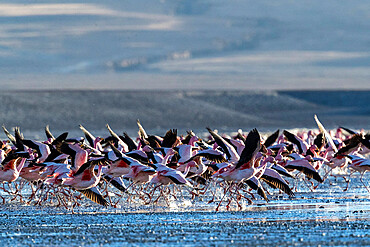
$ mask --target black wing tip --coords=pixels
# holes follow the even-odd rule
[[[276,188],[282,191],[288,195],[290,197],[294,197],[295,195],[294,193],[287,184],[275,178],[269,176],[263,175],[264,181],[271,187],[276,189]]]
[[[284,135],[293,136],[295,135],[291,132],[285,129],[284,128],[283,133]]]
[[[263,188],[259,187],[257,189],[257,194],[264,198],[265,201],[268,202],[270,201],[267,196]]]
[[[126,188],[118,182],[116,181],[112,178],[106,175],[102,177],[104,178],[103,179],[107,182],[108,182],[114,186],[116,188],[122,192],[127,193],[128,193],[127,188]]]
[[[207,132],[210,132],[211,134],[215,132],[208,126],[205,128],[209,131]]]
[[[284,167],[287,169],[295,169],[299,171],[302,171],[305,176],[311,179],[313,179],[320,183],[323,183],[324,181],[316,170],[306,169],[308,168],[303,167],[299,167],[287,165],[287,166]]]
[[[61,134],[52,142],[52,145],[55,145],[56,143],[60,143],[66,140],[68,136],[68,132],[65,132]]]
[[[324,181],[321,177],[321,176],[317,174],[318,175],[313,178],[320,183],[323,183]]]
[[[271,134],[268,138],[274,139],[275,142],[278,137],[280,133],[280,129],[277,129],[276,131]]]
[[[98,194],[91,190],[91,189],[88,189],[84,190],[76,190],[78,191],[84,195],[87,198],[96,203],[105,207],[108,207],[109,203],[105,200],[101,194]]]
[[[252,139],[255,140],[259,139],[260,141],[260,134],[258,130],[256,129],[258,128],[255,128],[250,131],[249,132],[246,138],[245,142],[247,142],[247,141]]]
[[[339,128],[344,130],[350,134],[352,135],[357,133],[356,132],[348,128],[341,126]]]

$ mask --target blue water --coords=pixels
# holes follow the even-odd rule
[[[278,201],[271,201],[270,205],[266,204],[249,206],[244,211],[230,212],[216,212],[200,210],[170,212],[166,210],[159,212],[144,211],[135,213],[126,212],[128,208],[117,210],[111,209],[107,211],[101,208],[84,209],[82,213],[71,214],[59,208],[35,207],[18,207],[5,205],[1,211],[0,218],[0,240],[5,244],[15,246],[31,245],[42,246],[119,246],[126,245],[135,246],[139,245],[154,246],[176,246],[180,244],[186,246],[204,246],[215,245],[219,246],[236,245],[264,246],[269,245],[290,246],[294,245],[299,246],[364,246],[370,244],[369,225],[369,199],[344,198],[324,195],[324,199],[317,199],[318,193],[311,193],[312,198]]]

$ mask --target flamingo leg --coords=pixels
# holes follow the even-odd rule
[[[64,199],[62,198],[61,197],[58,193],[56,196],[58,200],[60,206],[61,205],[63,205],[68,211],[68,207]]]
[[[6,201],[6,199],[2,196],[0,196],[3,202],[4,205]],[[0,188],[2,190],[5,192],[4,183],[2,183],[2,186]]]
[[[170,193],[174,198],[176,201],[177,199],[177,198],[175,194],[175,188],[178,192],[179,191],[181,198],[184,199],[182,192],[182,190],[175,185],[177,184],[172,185],[174,186],[173,193],[172,194]]]
[[[253,204],[253,201],[250,199],[241,194],[238,187],[235,186],[235,191],[236,197],[233,197],[236,202],[239,209],[240,210],[242,210],[242,206],[240,205],[239,201],[244,198],[245,199],[248,201],[248,204]],[[252,193],[250,193],[254,198],[255,200],[255,198]]]
[[[219,207],[221,206],[222,202],[229,191],[234,184],[232,182],[227,188],[224,194],[215,210],[215,211],[219,211]]]
[[[137,189],[137,194],[140,200],[141,199],[144,203],[146,206],[149,202],[150,203],[151,198],[150,194],[144,191],[144,189],[143,185],[140,185],[140,189],[138,191]],[[149,199],[149,201],[146,200]]]
[[[370,190],[364,182],[363,179],[363,177],[365,173],[362,173],[360,179],[360,180],[368,192],[370,193]]]
[[[207,202],[210,203],[214,202],[215,196],[215,194],[211,189],[210,193],[213,195],[211,200]]]
[[[241,190],[251,196],[253,200],[256,200],[256,198],[253,193],[247,190],[243,189]],[[239,195],[242,196],[242,197],[248,199],[246,197],[240,194],[240,193],[239,191]]]
[[[313,191],[312,187],[309,186],[306,179],[304,177],[303,180],[305,184],[307,187],[308,188],[309,188],[312,193]],[[309,180],[309,181],[311,184],[311,186],[313,186],[313,182]]]
[[[210,183],[206,183],[208,184],[202,188],[203,189],[198,190],[198,195],[204,195],[207,191],[210,185]]]
[[[333,168],[330,168],[325,174],[323,177],[323,181],[325,181],[328,177],[330,172],[332,172]],[[330,181],[329,180],[329,182],[330,182]]]
[[[162,192],[162,188],[158,186],[156,186],[153,190],[153,194],[154,196],[154,192],[158,187],[160,191],[160,193],[156,200],[153,201],[153,205],[154,204],[158,203],[160,196],[161,198]]]
[[[165,193],[163,193],[163,192],[162,190],[163,195],[162,193],[163,196],[166,202],[167,206],[170,206],[170,203],[168,198]],[[167,192],[168,190],[168,194],[171,194],[171,191],[169,187],[168,188]]]

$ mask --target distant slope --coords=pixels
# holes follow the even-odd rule
[[[143,91],[41,91],[37,92],[0,92],[0,124],[4,124],[8,127],[19,126],[25,131],[42,134],[46,124],[50,124],[50,129],[57,132],[68,131],[79,133],[78,124],[82,124],[91,131],[101,133],[106,133],[105,124],[109,123],[117,132],[127,131],[131,133],[137,133],[136,119],[140,119],[144,127],[152,132],[163,134],[167,128],[178,128],[182,134],[186,130],[204,131],[206,126],[226,131],[234,131],[240,128],[246,131],[252,128],[256,127],[262,130],[273,130],[277,128],[316,128],[312,115],[317,114],[326,127],[331,128],[341,125],[353,128],[361,128],[370,129],[370,115],[367,100],[370,96],[370,91],[358,92],[354,91],[350,92],[346,91],[329,93],[323,92],[263,92],[209,91],[157,91],[153,92]],[[347,104],[347,98],[357,99],[359,102]],[[325,103],[328,101],[336,103],[331,104]],[[1,132],[0,137],[5,138]]]

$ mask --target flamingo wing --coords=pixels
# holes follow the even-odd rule
[[[82,190],[76,190],[81,193],[86,197],[92,201],[96,203],[105,207],[109,206],[108,205],[108,203],[104,198],[101,193],[96,187],[91,187],[93,188]]]
[[[97,138],[91,134],[88,130],[81,125],[79,125],[79,127],[83,132],[88,142],[91,147],[94,147],[94,140]]]
[[[222,153],[216,150],[211,149],[208,149],[200,151],[195,155],[193,156],[188,160],[183,163],[187,163],[193,160],[198,157],[203,157],[210,161],[218,163],[228,162],[227,161],[224,157]]]
[[[48,139],[51,139],[53,142],[55,139],[55,138],[51,132],[49,128],[49,125],[46,125],[45,128],[45,133]]]
[[[264,198],[268,203],[269,201],[269,199],[268,199],[264,190],[261,184],[258,179],[254,176],[249,179],[244,181],[243,183],[247,184],[252,189],[257,191],[257,194]]]
[[[177,129],[171,129],[166,132],[166,133],[161,144],[161,147],[166,147],[170,148],[174,146],[177,140]]]
[[[309,178],[314,179],[320,183],[324,182],[323,181],[323,180],[319,174],[315,169],[308,161],[305,163],[303,164],[301,161],[299,165],[294,163],[294,161],[288,161],[286,166],[283,168],[290,169],[294,169],[302,172]]]
[[[243,164],[247,163],[254,159],[256,155],[259,151],[261,149],[260,136],[260,135],[257,129],[253,129],[253,130],[249,132],[247,137],[245,141],[245,147],[242,152],[239,160],[235,168],[236,169],[240,168]]]
[[[299,149],[299,153],[302,154],[308,150],[304,150],[304,149],[308,149],[303,147],[303,140],[297,136],[286,130],[284,130],[283,133],[285,137],[286,137],[288,141],[296,145],[297,145],[298,149]]]
[[[274,133],[267,137],[267,138],[264,143],[265,147],[269,147],[274,144],[279,136],[279,131],[280,133],[279,128],[278,130],[274,132]]]
[[[294,192],[291,190],[286,182],[280,175],[278,172],[272,169],[267,168],[261,178],[264,181],[271,187],[273,188],[277,188],[281,190],[287,194],[291,197],[295,196],[294,195]]]

